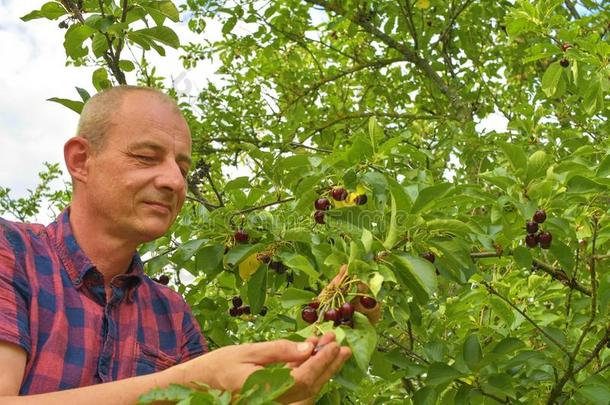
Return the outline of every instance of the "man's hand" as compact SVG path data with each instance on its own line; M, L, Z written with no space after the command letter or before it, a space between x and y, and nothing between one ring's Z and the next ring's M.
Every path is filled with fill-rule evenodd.
M170 380L187 385L194 381L201 381L216 389L227 390L234 392L239 391L248 377L254 372L269 364L276 363L285 363L292 368L292 375L295 380L295 385L279 399L283 403L289 403L306 400L316 396L325 383L339 370L352 353L348 347L340 347L334 340L334 335L330 333L319 339L314 337L299 343L285 340L229 346L218 349L199 357L165 370L171 375ZM314 350L316 346L322 347L314 356Z

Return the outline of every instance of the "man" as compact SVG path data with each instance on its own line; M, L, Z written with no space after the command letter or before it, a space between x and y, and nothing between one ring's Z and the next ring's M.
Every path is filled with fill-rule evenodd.
M64 147L65 162L73 182L73 197L70 207L49 227L0 221L0 400L1 404L74 403L134 404L142 394L154 388L200 381L219 389L237 391L250 374L265 365L277 362L288 363L296 382L294 387L280 399L285 403L299 401L310 403L322 386L342 365L350 355L349 349L339 347L331 335L301 343L278 341L225 347L208 353L199 328L184 300L172 290L153 282L144 275L136 249L142 243L162 236L177 217L186 195L185 179L191 164L191 137L186 121L172 100L156 90L124 86L104 91L89 100L82 112L77 136L68 140ZM314 357L313 348L317 345L323 347Z

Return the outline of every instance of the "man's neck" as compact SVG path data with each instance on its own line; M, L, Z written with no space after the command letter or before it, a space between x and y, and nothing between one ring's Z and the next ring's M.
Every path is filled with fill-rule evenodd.
M85 212L77 206L72 205L70 212L70 224L75 238L80 247L97 269L104 277L104 282L107 286L114 276L125 273L128 269L133 257L134 253L137 248L136 244L114 234L103 226L95 221L95 215L91 215Z

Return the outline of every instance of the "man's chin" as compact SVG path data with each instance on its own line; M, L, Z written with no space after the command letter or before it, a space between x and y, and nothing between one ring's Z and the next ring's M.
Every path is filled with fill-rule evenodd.
M147 224L147 226L141 228L140 233L142 242L149 242L154 240L164 235L167 231L171 225L167 223L160 223L162 221L154 221L159 223L151 224Z

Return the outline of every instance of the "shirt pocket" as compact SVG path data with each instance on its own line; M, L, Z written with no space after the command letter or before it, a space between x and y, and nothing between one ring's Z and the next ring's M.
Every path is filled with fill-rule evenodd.
M180 362L180 356L175 356L165 353L158 349L140 343L136 343L135 348L135 362L134 367L135 369L133 375L144 375L164 370Z

